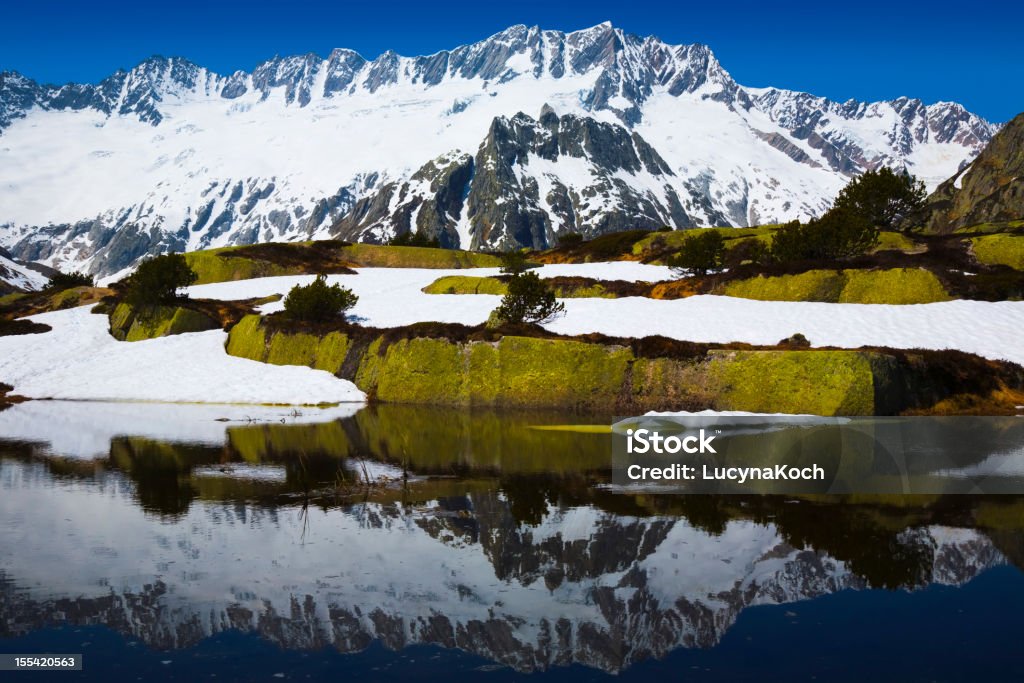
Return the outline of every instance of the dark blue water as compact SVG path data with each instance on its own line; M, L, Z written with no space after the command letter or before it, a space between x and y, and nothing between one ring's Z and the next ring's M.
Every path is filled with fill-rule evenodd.
M321 680L505 682L522 680L575 682L613 680L748 681L1024 681L1024 655L1020 646L1024 628L1024 574L1016 568L1000 567L987 571L961 588L933 586L912 592L883 590L845 591L822 598L779 606L754 607L746 610L718 645L710 649L678 650L661 660L643 661L615 677L578 664L525 675L461 651L417 645L395 652L376 644L357 654L342 654L329 650L302 652L284 650L251 634L225 632L182 650L156 651L103 627L47 628L23 637L0 641L0 652L84 652L83 672L19 674L31 680L59 680L230 681Z

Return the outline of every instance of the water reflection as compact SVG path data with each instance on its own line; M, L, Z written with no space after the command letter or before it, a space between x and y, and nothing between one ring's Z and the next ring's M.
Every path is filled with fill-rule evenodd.
M1005 497L876 497L869 499L622 495L608 490L608 434L533 428L570 423L608 424L606 416L482 413L381 406L352 414L290 413L280 408L243 416L235 409L190 407L161 416L164 407L30 402L0 413L0 629L4 637L27 633L52 623L105 624L160 648L184 647L227 629L247 630L292 650L329 646L349 653L379 642L393 650L423 642L462 649L526 672L577 662L613 672L682 647L713 647L746 607L811 599L846 589L873 587L912 589L932 584L960 585L993 566L1024 561L1024 499Z

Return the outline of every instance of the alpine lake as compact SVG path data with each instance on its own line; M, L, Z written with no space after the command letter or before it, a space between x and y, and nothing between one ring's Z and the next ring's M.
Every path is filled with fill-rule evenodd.
M1020 642L1024 607L1024 496L1002 495L686 495L620 491L611 485L610 415L467 410L387 405L308 409L110 403L31 401L0 409L0 652L84 654L83 671L50 673L52 680L382 680L732 681L803 680L995 681L1024 679Z

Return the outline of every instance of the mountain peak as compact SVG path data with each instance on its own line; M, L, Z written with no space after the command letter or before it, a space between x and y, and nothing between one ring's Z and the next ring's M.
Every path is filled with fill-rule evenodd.
M602 33L614 30L613 23L609 20L607 20L590 27L571 32L570 35L575 34Z
M670 45L653 36L638 37L604 22L569 33L518 24L478 42L424 56L401 57L391 49L369 61L350 49L336 48L325 59L313 53L274 57L249 70L221 76L182 58L156 55L97 84L41 85L12 71L0 75L0 240L21 260L72 264L106 274L131 266L145 253L330 236L330 227L359 209L375 214L372 237L378 239L422 219L424 225L443 226L446 245L548 244L565 229L592 235L629 225L629 216L644 216L648 226L746 225L818 216L850 176L878 166L906 167L932 187L954 173L982 148L996 128L954 104L922 105L919 100L838 103L802 92L738 86L705 43ZM424 182L434 187L419 212L383 188L421 190ZM490 126L495 153L480 162L466 152L480 149ZM72 142L55 151L38 143L51 130ZM65 174L18 174L17 169L60 164ZM469 234L471 225L499 225L504 228ZM472 201L461 192L470 185L476 188ZM391 199L408 211L395 215Z

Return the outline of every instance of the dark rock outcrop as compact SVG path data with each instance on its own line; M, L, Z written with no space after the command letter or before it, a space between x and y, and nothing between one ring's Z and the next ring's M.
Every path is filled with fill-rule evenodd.
M999 222L1024 219L1024 114L1019 114L995 135L977 158L953 177L941 184L927 200L921 212L906 221L911 227L922 226L930 232L944 233L986 222Z
M588 237L632 228L655 229L667 225L686 228L694 224L684 207L693 202L680 197L675 188L680 184L667 163L641 136L621 126L570 115L560 116L546 105L537 120L523 113L494 119L474 158L456 151L427 163L403 183L389 183L355 203L350 213L333 225L332 233L346 240L384 242L389 236L417 232L439 240L441 246L468 249L546 248L556 243L560 234L580 233Z

